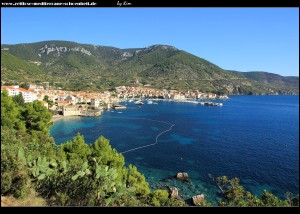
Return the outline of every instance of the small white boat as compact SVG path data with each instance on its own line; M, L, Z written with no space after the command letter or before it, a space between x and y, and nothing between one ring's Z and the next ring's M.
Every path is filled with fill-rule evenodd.
M143 105L144 103L143 102L139 100L140 101L136 101L135 104L138 105Z

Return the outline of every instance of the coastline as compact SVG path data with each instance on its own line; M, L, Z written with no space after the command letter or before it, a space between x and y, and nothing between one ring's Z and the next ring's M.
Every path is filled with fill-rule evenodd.
M82 116L74 115L70 115L66 116L60 115L52 115L52 117L51 122L55 123L56 121L66 118L76 117L80 117Z
M64 118L64 116L62 115L53 115L51 121L52 122L54 123L55 122L59 120Z

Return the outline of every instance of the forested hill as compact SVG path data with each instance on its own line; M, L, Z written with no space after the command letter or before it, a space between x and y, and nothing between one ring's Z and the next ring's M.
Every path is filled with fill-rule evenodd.
M12 45L1 45L1 78L5 81L22 81L24 75L26 81L48 81L52 84L66 89L79 90L105 90L114 88L115 86L136 84L151 85L152 87L159 88L183 90L199 90L205 92L210 92L232 94L299 94L299 77L284 77L274 74L263 72L247 72L227 71L208 61L172 46L164 45L153 45L148 47L123 49L112 47L63 41L44 41L42 42Z
M290 91L296 93L294 94L298 94L297 91L299 91L299 77L293 76L279 76L281 75L265 72L259 71L245 72L229 71L243 78L245 78L253 80L259 83L260 84L273 89L273 90L278 92L279 94L284 93L286 92L284 91Z

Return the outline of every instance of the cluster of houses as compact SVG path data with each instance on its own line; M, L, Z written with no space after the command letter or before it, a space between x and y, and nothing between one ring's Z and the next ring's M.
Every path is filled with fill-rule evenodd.
M226 99L229 97L226 95L218 95L211 93L204 93L197 90L193 91L181 92L182 91L172 90L167 90L165 89L161 90L152 88L140 87L134 87L118 86L120 87L116 87L117 97L120 98L126 99L131 98L136 98L136 97L144 99L150 98L167 99L175 100L196 99Z
M9 95L12 96L19 95L17 94L21 93L26 104L28 102L32 102L35 100L39 100L48 108L49 108L48 103L42 100L47 95L49 100L53 101L54 105L50 109L55 110L60 110L64 116L70 115L93 116L98 116L100 107L111 103L115 103L119 101L119 100L116 96L112 96L112 92L96 93L91 93L79 91L73 92L75 91L53 90L45 90L43 86L31 84L28 90L22 88L17 85L7 86L1 86L1 92L5 89L7 90Z
M41 86L34 85L30 85L29 89L27 90L18 86L18 85L11 86L1 86L1 92L5 89L7 90L9 95L12 96L19 95L17 94L21 93L23 97L25 102L33 102L34 100L38 100L42 101L47 94L49 100L51 100L58 106L68 105L72 104L74 105L80 103L89 103L93 106L98 107L100 103L107 103L116 101L116 98L111 96L111 92L97 93L91 93L79 91L73 92L75 91L53 90L46 90Z
M145 87L134 87L122 86L116 87L115 92L110 92L108 91L100 93L95 92L91 93L80 91L49 90L47 90L42 86L31 84L27 90L16 85L8 86L1 86L1 91L6 89L11 97L21 93L25 102L32 102L35 100L40 100L48 109L48 103L43 100L46 95L48 96L48 100L52 100L55 105L50 108L53 110L57 110L61 109L63 115L77 115L90 116L94 114L94 110L100 110L103 108L112 106L114 103L118 103L120 99L127 99L134 98L147 99L151 98L179 100L192 99L224 99L228 98L226 95L220 96L210 93L203 93L199 91L192 91L182 92L174 90L162 90Z

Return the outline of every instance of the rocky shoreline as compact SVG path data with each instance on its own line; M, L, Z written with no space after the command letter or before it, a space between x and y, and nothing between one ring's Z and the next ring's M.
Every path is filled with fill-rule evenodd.
M167 177L162 179L158 182L149 185L154 190L159 189L163 189L168 191L169 195L170 198L177 199L184 199L186 203L190 206L197 206L202 203L205 203L205 196L204 194L196 193L191 193L187 195L186 193L182 193L183 191L190 190L194 186L187 172L179 172L175 175L170 177ZM175 182L171 182L175 180L180 181L182 185L177 185L180 184Z

